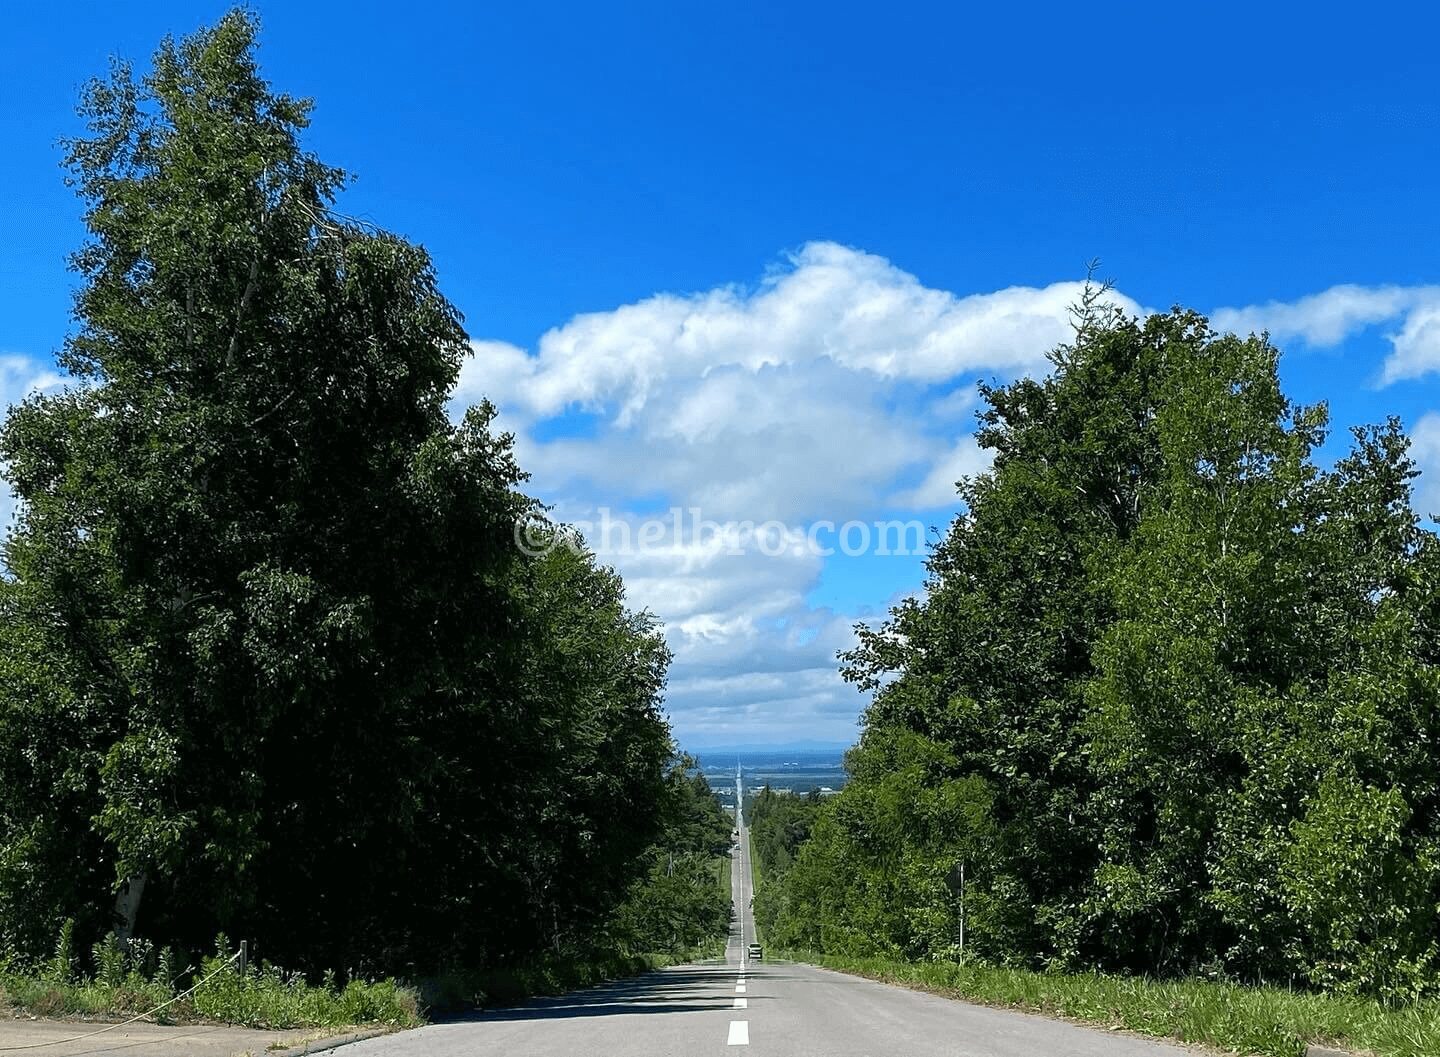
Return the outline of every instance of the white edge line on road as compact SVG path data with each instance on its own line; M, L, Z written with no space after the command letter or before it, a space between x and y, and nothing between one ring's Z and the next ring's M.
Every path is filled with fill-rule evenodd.
M748 1045L748 1021L730 1021L729 1026L729 1033L727 1045Z

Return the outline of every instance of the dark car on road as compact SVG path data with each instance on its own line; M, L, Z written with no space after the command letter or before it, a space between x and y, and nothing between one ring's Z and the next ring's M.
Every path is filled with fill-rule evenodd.
M748 958L753 961L759 961L763 960L763 949L761 945L757 943L753 943L748 946Z

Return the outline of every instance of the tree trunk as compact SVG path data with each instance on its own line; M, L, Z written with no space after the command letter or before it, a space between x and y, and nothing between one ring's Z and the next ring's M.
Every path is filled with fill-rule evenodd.
M126 948L133 935L147 879L147 872L141 871L123 880L121 884L115 903L116 935L122 949Z

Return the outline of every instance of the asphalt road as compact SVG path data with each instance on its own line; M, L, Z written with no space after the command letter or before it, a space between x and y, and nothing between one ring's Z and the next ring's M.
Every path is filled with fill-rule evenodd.
M732 885L737 911L725 959L673 968L528 1005L358 1043L339 1052L346 1057L466 1057L501 1053L507 1057L721 1057L947 1057L1194 1057L1193 1051L1013 1012L988 1009L794 963L746 963L744 945L754 941L747 839L742 819L740 851L732 860Z

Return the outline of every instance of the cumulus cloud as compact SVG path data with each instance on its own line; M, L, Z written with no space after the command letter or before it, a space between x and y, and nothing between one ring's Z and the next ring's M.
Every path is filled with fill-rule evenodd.
M0 354L0 413L7 412L10 407L20 402L33 392L53 390L63 384L64 377L52 367L30 357L16 354ZM0 478L0 540L8 535L16 515L16 500L6 481Z
M624 425L615 417L603 419L597 431L526 446L527 466L552 487L600 496L662 494L702 508L708 517L762 521L856 516L870 508L898 476L918 472L950 446L950 436L936 434L924 418L910 419L900 413L886 387L823 360L807 365L765 365L753 371L729 366L654 382L665 394Z
M1274 301L1242 308L1222 308L1213 313L1212 322L1218 329L1244 333L1267 331L1278 341L1296 338L1316 347L1333 346L1364 327L1391 320L1414 304L1417 296L1417 289L1394 286L1369 287L1345 284L1289 302Z
M861 700L836 674L835 653L852 643L851 616L808 604L807 595L819 578L825 559L803 527L777 524L747 525L711 522L694 510L667 511L660 515L569 508L558 512L580 528L599 557L623 574L630 603L663 617L667 642L675 655L666 702L686 743L785 737L788 730L807 737L826 729L839 741L848 738ZM647 543L646 525L657 528Z
M1379 379L1382 386L1440 371L1440 286L1363 286L1343 284L1290 302L1275 301L1241 308L1222 308L1213 313L1212 322L1218 329L1244 333L1267 331L1278 341L1297 339L1315 348L1332 347L1365 329L1380 324L1399 324L1399 329L1387 335L1392 350L1383 363Z
M852 515L900 492L929 508L952 486L956 469L976 465L955 451L971 426L954 412L967 406L977 376L1012 377L1044 366L1046 353L1070 336L1069 306L1079 298L1081 283L1066 282L963 296L932 288L879 256L819 241L800 248L750 288L732 285L692 294L660 294L610 311L581 315L543 334L533 353L502 342L478 342L457 388L457 406L487 396L500 407L505 427L516 430L524 463L555 493L597 496L660 494L699 504L715 516L793 519ZM539 443L530 427L563 419L585 421L589 428ZM1138 314L1140 306L1117 294L1120 305Z
M1440 516L1440 412L1431 411L1425 414L1416 422L1410 432L1412 444L1410 454L1421 471L1421 477L1417 480L1414 504L1416 510L1424 520Z
M33 392L53 390L63 384L66 378L53 367L34 358L17 354L0 354L0 410L6 411L15 404L20 402Z
M1068 307L1077 300L1082 284L1062 281L1043 288L1017 287L967 297L928 287L881 257L829 242L814 242L795 252L750 290L733 285L690 295L661 294L606 312L584 314L544 334L533 357L500 342L477 344L478 362L465 383L469 392L483 387L503 405L539 416L554 415L572 406L602 411L626 428L650 404L668 395L665 382L676 377L695 378L729 367L755 374L768 367L827 361L878 380L942 381L969 372L1015 372L1041 365L1048 350L1069 336ZM1122 306L1138 313L1138 305L1119 295Z
M1440 370L1440 293L1433 300L1419 304L1409 312L1400 331L1391 337L1392 352L1385 362L1382 381L1387 384L1406 379L1415 379Z
M716 521L781 522L803 544L807 527L819 521L877 520L900 511L935 520L956 508L955 481L989 465L973 438L974 381L1044 370L1047 352L1071 336L1069 309L1082 292L1080 281L961 295L925 285L881 256L819 241L790 254L751 286L731 285L689 294L662 293L616 309L577 316L542 335L532 351L494 341L477 342L456 389L455 408L487 397L497 404L535 487L563 519L585 519L600 504L626 509L636 528L646 512L674 504ZM861 699L837 675L834 654L852 643L855 616L811 604L824 558L800 544L778 555L725 553L691 537L671 552L599 552L622 571L633 603L649 607L665 621L675 659L668 700L680 734L710 740L745 736L849 736ZM1121 307L1139 315L1137 303L1116 294Z
M961 439L950 452L934 465L919 485L897 497L899 505L919 510L953 509L956 505L957 483L961 478L974 476L989 468L992 453L981 449L971 435Z

